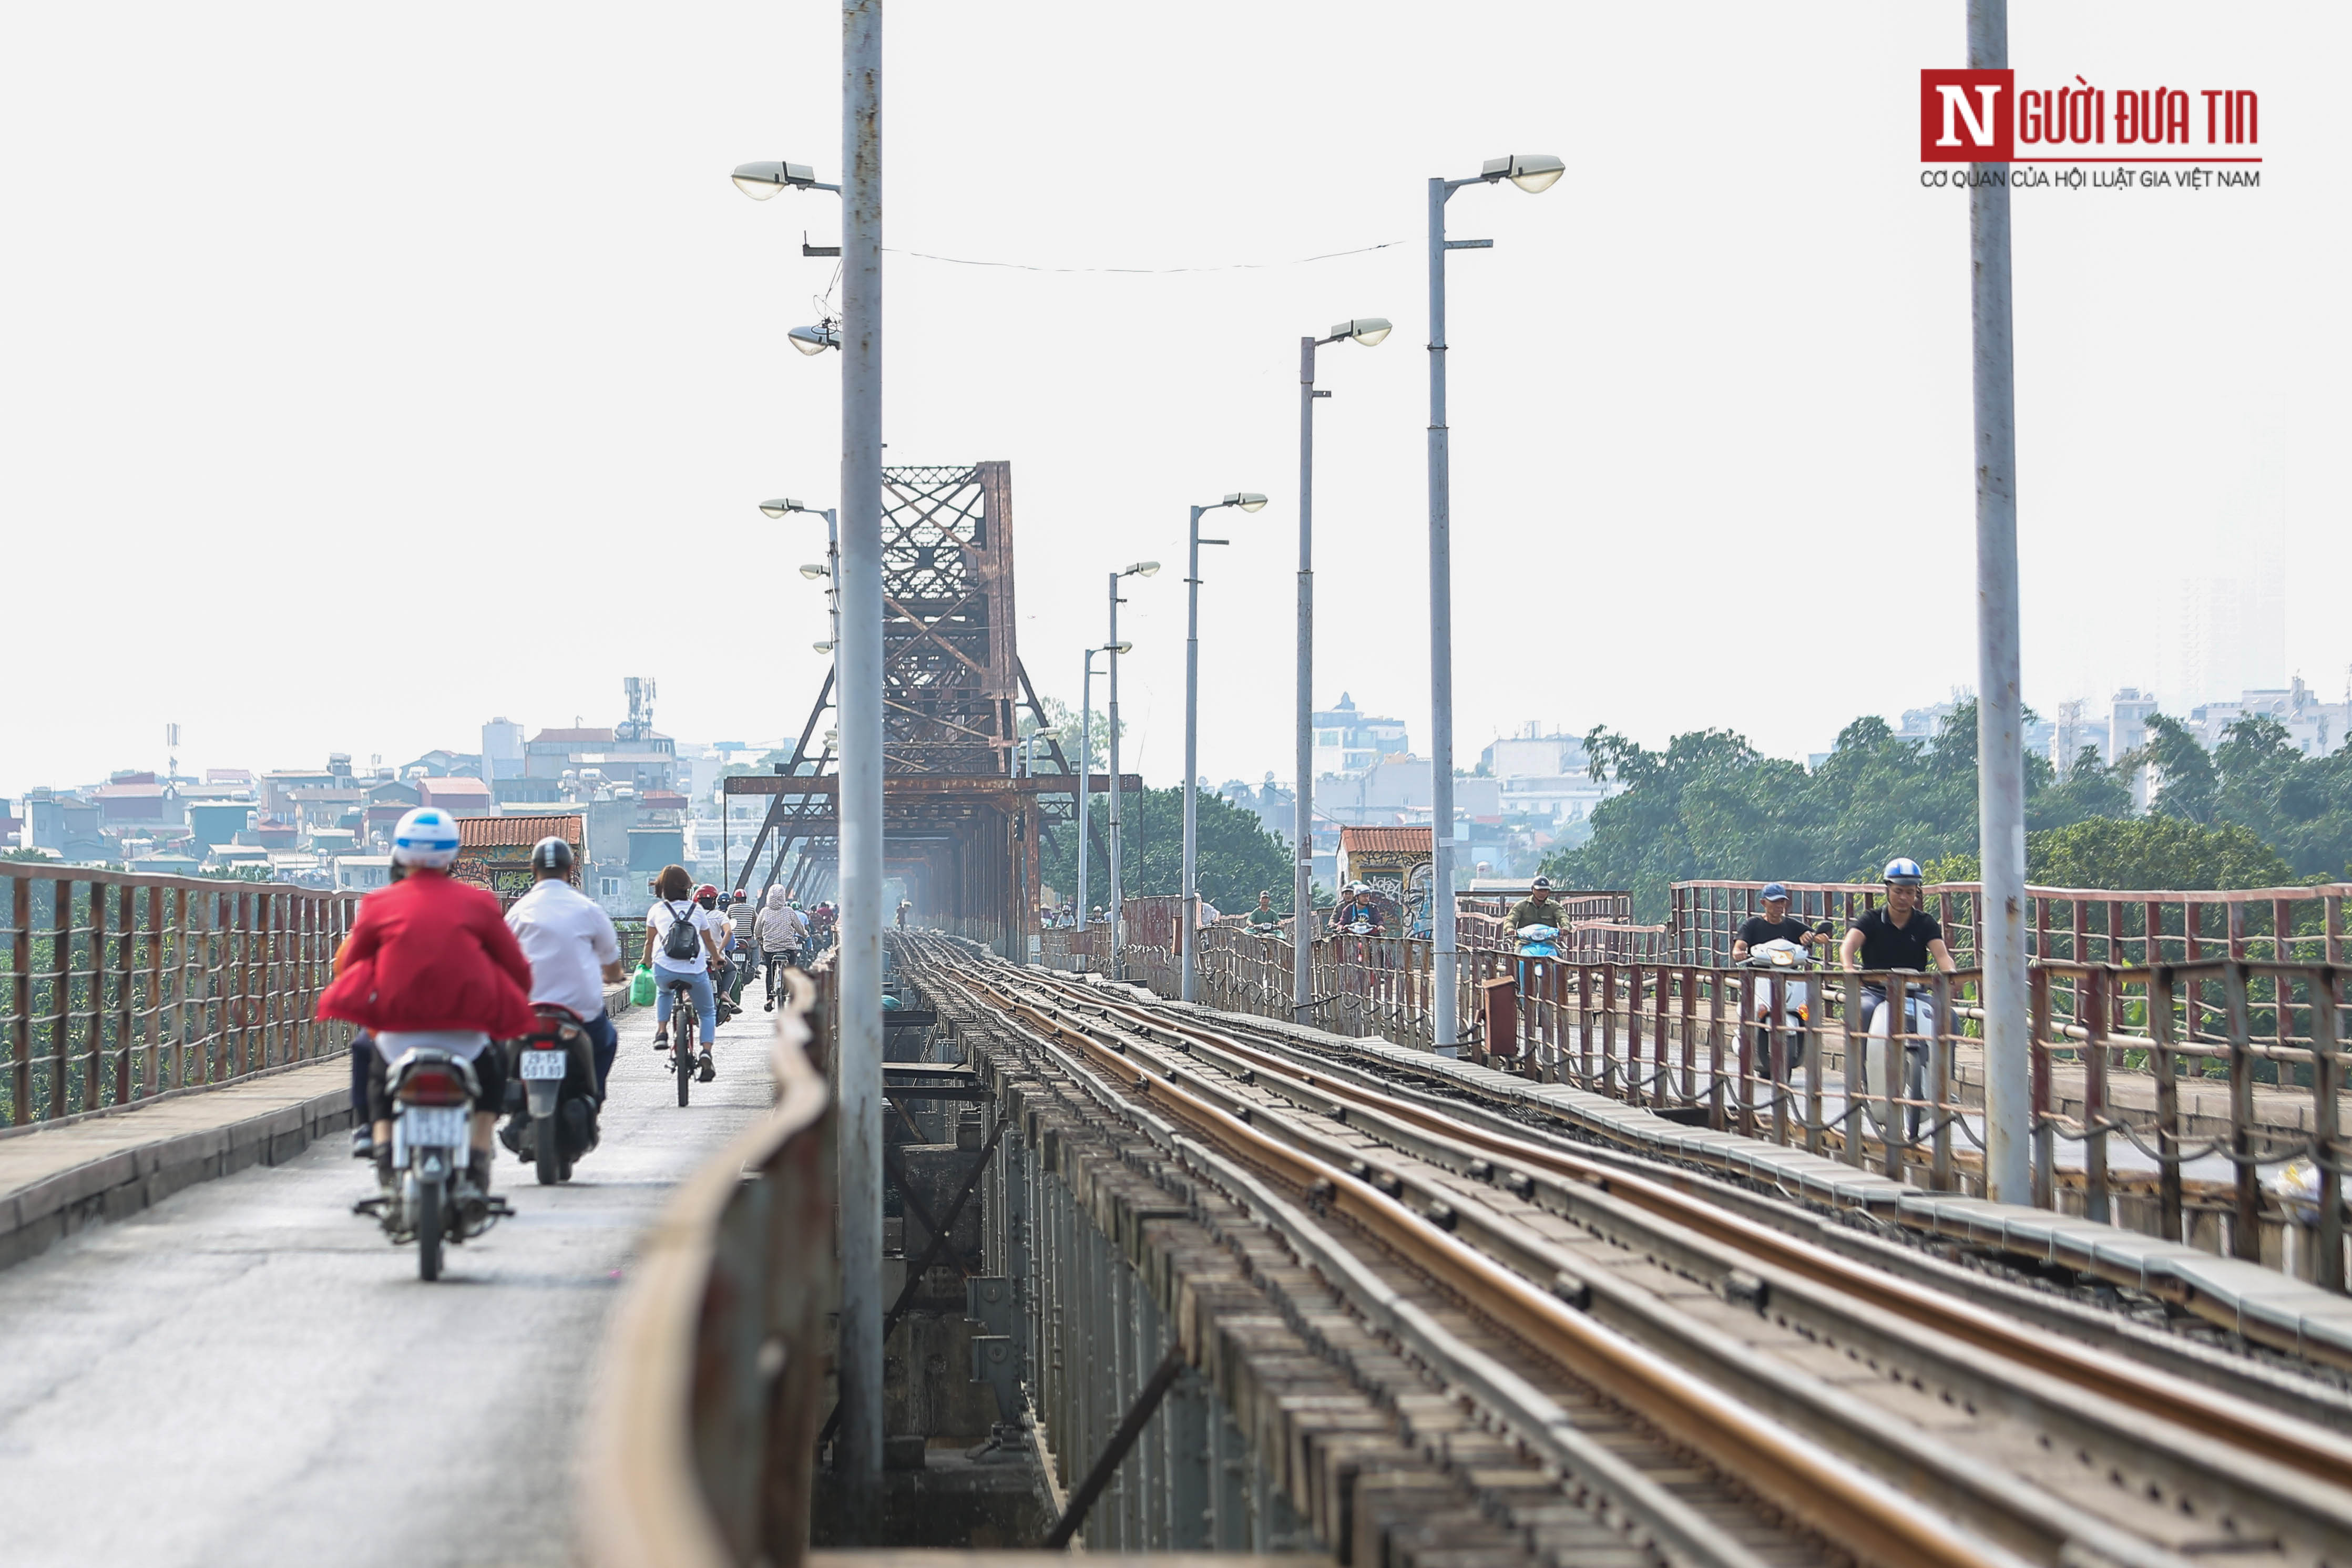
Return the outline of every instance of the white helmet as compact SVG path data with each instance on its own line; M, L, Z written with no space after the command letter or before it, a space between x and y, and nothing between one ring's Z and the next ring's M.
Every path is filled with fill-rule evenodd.
M394 862L414 868L446 870L455 859L461 844L457 821L448 812L439 808L421 807L408 811L396 825L392 835L392 857Z

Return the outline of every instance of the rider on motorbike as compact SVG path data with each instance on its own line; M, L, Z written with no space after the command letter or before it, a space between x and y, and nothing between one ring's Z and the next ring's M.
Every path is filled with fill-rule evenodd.
M625 972L614 924L601 908L570 883L576 859L570 843L552 835L538 841L530 857L535 884L507 911L506 921L530 965L532 978L530 998L533 1004L551 1003L578 1016L593 1045L599 1098L603 1097L616 1049L616 1031L605 1007L604 985L620 983Z
M1957 967L1948 949L1938 922L1922 909L1924 875L1916 861L1899 857L1889 862L1882 872L1887 897L1884 906L1853 916L1843 939L1840 959L1847 971L1927 970L1931 959L1936 968L1950 974ZM1861 1025L1865 1033L1887 996L1883 982L1865 982L1863 987Z
M1563 906L1551 898L1552 884L1548 877L1538 875L1532 880L1529 895L1516 904L1507 916L1506 925L1514 933L1528 925L1545 925L1557 929L1564 924Z
M392 860L407 870L403 879L365 896L343 952L341 970L317 1003L318 1017L350 1021L372 1032L378 1060L370 1064L369 1103L379 1181L392 1185L392 1132L385 1069L413 1047L435 1047L472 1061L482 1097L470 1121L468 1169L458 1194L475 1206L487 1199L490 1186L492 1132L506 1084L503 1054L488 1048L492 1040L526 1034L537 1021L526 998L534 977L492 894L455 882L446 873L460 847L456 820L442 809L425 807L404 814L392 834Z
M1786 939L1805 947L1826 942L1828 927L1826 921L1820 929L1808 928L1802 921L1789 917L1790 894L1786 885L1776 882L1766 884L1761 893L1763 914L1748 917L1740 926L1730 952L1733 964L1744 963L1753 949L1773 940Z
M1383 928L1382 917L1368 886L1360 880L1347 884L1345 901L1334 910L1330 929L1335 933L1344 933L1353 924L1370 923L1371 935L1381 935Z
M1262 889L1256 907L1250 912L1246 918L1248 927L1255 932L1278 932L1283 916L1272 907L1270 892Z

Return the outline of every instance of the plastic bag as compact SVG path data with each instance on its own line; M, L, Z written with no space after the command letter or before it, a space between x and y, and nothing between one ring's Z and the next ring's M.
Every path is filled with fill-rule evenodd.
M629 999L631 1006L640 1008L651 1006L656 1002L656 986L651 966L642 962L635 970L630 982Z

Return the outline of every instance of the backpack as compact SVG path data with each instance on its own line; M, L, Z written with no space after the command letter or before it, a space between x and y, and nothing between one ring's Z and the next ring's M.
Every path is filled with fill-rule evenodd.
M674 922L665 934L662 950L663 956L675 962L689 961L697 957L701 949L700 931L693 920L694 906L689 901L685 914L681 915L665 902L665 908L670 908Z

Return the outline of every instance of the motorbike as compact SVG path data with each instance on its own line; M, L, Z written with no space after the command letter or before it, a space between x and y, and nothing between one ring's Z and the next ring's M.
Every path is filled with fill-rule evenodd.
M392 1106L392 1188L355 1205L355 1211L375 1216L393 1245L417 1244L420 1279L434 1281L442 1272L445 1246L479 1237L498 1218L511 1212L501 1197L481 1196L464 1178L468 1155L470 1117L480 1098L479 1080L470 1061L443 1049L419 1047L406 1051L388 1068L386 1088Z
M1519 928L1512 935L1516 938L1519 988L1524 995L1539 987L1546 967L1542 960L1556 959L1560 927L1544 924L1532 924Z
M551 1002L533 1005L542 1023L534 1032L511 1043L509 1107L514 1113L500 1132L500 1141L524 1163L535 1166L538 1183L550 1186L569 1179L574 1163L597 1145L600 1135L593 1043L579 1015Z
M1932 995L1919 988L1906 988L1903 1030L1904 1093L1912 1103L1907 1108L1907 1136L1917 1137L1927 1090L1927 1042L1937 1028ZM1878 995L1869 1029L1858 1092L1867 1097L1871 1081L1884 1084L1895 1082L1895 1049L1891 1033L1895 1010L1883 995Z
M1817 967L1811 953L1800 944L1783 937L1754 946L1741 967L1786 977L1776 986L1767 982L1755 985L1750 991L1750 1017L1765 1047L1766 1070L1772 1082L1785 1082L1801 1063L1812 996L1811 982L1796 977L1811 974ZM1777 1041L1784 1047L1780 1061L1770 1062L1771 1046Z

